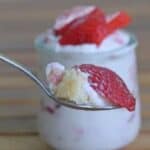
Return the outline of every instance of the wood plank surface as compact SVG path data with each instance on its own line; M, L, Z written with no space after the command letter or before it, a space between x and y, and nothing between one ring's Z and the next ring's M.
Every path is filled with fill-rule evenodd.
M74 5L85 4L95 4L103 7L106 12L109 13L119 10L126 10L133 17L133 21L131 25L128 29L136 34L138 38L139 44L137 51L139 74L140 92L142 103L142 127L140 135L132 145L127 148L129 150L150 150L150 52L149 48L150 30L150 0L134 0L130 1L120 0L111 1L99 0L62 0L60 5L60 0L0 0L0 52L5 54L25 64L30 67L35 71L38 71L37 56L33 43L35 37L40 33L44 31L51 26L55 18L61 11ZM40 97L39 92L35 84L25 77L19 72L0 61L0 146L0 150L26 150L30 149L35 150L46 150L51 149L43 142L42 142L37 134L36 123L36 114L38 110Z

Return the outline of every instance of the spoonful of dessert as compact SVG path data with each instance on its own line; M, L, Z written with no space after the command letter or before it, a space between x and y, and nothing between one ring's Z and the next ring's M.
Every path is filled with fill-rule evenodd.
M45 82L38 78L38 76L29 69L23 65L1 54L0 55L0 60L14 67L25 74L27 76L38 85L45 94L52 100L61 105L72 108L76 109L85 110L110 110L123 107L128 109L129 111L133 111L135 108L135 100L134 98L121 78L114 72L106 68L90 64L83 64L74 66L70 69L66 69L62 64L56 63L51 63L46 66L46 74L49 88Z

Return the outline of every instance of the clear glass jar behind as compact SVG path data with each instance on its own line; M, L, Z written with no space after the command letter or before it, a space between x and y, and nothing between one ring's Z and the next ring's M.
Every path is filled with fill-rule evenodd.
M71 67L78 64L94 64L106 67L116 72L124 81L131 92L135 96L136 100L136 107L135 111L131 112L123 108L118 109L114 110L104 111L92 111L76 110L69 108L63 106L59 107L54 102L49 100L45 95L42 96L41 109L39 115L39 130L41 135L50 145L58 150L92 150L105 149L109 150L121 148L132 142L138 133L140 125L140 102L138 90L137 76L136 57L135 50L137 43L133 36L129 35L131 36L130 42L126 45L120 49L104 52L93 53L59 52L43 48L38 38L37 37L36 46L38 51L39 57L39 63L41 64L40 73L43 79L46 79L45 72L45 68L48 63L53 62L57 62L61 63L67 67Z

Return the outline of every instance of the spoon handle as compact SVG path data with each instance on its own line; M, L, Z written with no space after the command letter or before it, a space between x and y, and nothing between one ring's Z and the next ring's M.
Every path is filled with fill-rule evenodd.
M48 88L47 89L46 83L45 83L38 78L35 74L36 73L33 73L31 69L29 69L25 66L14 60L9 58L9 57L6 56L2 54L0 54L0 60L12 66L18 70L22 72L27 76L33 81L43 90L44 90L44 91L47 95L48 96L53 99L53 97L51 93Z

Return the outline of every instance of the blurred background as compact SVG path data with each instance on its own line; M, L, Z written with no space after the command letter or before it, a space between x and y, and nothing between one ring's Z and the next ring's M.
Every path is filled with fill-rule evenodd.
M36 36L40 33L44 31L51 26L56 16L64 10L64 9L69 8L75 5L86 4L93 4L97 5L101 7L108 13L112 13L119 10L125 10L133 17L133 21L128 30L134 32L138 38L139 44L137 51L138 63L140 88L142 104L142 128L141 133L138 139L131 147L136 149L136 146L141 149L150 149L150 145L148 141L150 141L150 72L150 52L149 48L150 40L150 0L134 0L130 1L120 0L113 0L109 1L103 0L44 0L0 0L0 52L6 54L27 65L37 72L38 65L37 64L37 55L36 55L33 43ZM1 141L2 135L10 135L8 134L17 135L37 135L36 122L36 115L38 108L40 97L39 93L36 86L27 78L17 71L5 64L0 62L0 143L4 144Z

